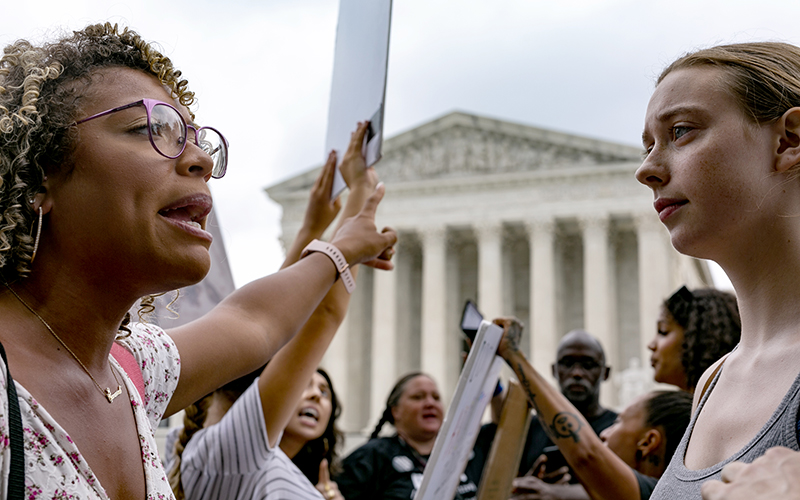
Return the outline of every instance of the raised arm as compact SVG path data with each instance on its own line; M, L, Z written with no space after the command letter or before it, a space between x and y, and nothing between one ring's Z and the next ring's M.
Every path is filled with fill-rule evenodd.
M270 447L277 445L277 438L289 422L307 385L345 316L350 297L342 283L336 283L331 289L297 335L278 351L262 373L259 382L259 388ZM366 127L361 125L354 133L342 163L342 173L351 189L342 215L343 219L356 215L374 189L377 179L373 176L366 175L361 146ZM331 191L329 182L318 182L312 190L312 196L306 216L309 227L316 227L320 235L327 228L313 221L320 217L326 217L331 212L315 209L318 205L327 206L325 198ZM314 190L318 187L326 190L320 197L322 204L314 201ZM316 238L311 232L299 233L297 238ZM328 175L332 180L332 171L326 173L324 169L321 176ZM354 266L351 270L355 278L358 270Z
M518 348L523 326L518 320L511 318L503 318L494 321L505 329L497 354L503 357L515 373L535 410L543 428L560 450L591 498L595 500L640 500L640 490L633 470L620 458L603 443L583 416L563 395L532 367Z
M181 356L181 370L179 384L167 410L167 415L176 412L227 382L256 369L272 357L307 321L336 280L337 271L331 259L319 252L314 252L289 267L238 289L202 318L169 331L177 345ZM381 269L391 269L393 264L388 260L397 235L392 229L376 230L374 222L375 213L386 188L381 184L369 195L360 212L344 220L331 241L341 252L351 266L362 263Z
M325 164L311 189L308 205L305 214L303 223L287 253L281 269L288 267L299 260L303 249L313 240L321 238L324 232L334 220L341 208L341 198L332 201L330 197L336 163L336 153L332 150Z

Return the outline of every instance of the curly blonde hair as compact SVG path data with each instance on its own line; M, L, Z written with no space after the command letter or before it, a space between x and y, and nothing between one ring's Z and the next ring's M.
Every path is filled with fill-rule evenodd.
M188 83L168 58L155 49L132 30L107 23L91 25L58 41L36 46L25 40L20 40L6 47L0 61L0 274L7 282L28 275L34 241L31 232L37 216L29 202L39 191L47 174L71 168L70 158L76 138L75 115L84 91L91 82L96 69L116 66L137 69L154 76L186 107L194 103L194 94L187 89Z

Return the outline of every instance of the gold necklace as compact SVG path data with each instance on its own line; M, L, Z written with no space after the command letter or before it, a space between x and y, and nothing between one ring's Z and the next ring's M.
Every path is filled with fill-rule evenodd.
M109 403L113 403L114 399L122 393L121 385L112 366L111 367L112 374L118 386L116 390L112 393L110 388L103 389L92 375L87 368L75 354L54 331L50 325L26 302L10 287L8 283L4 283L7 289L35 316L36 316L39 320L53 336L67 351L78 363L81 367L91 379L99 391L105 396Z

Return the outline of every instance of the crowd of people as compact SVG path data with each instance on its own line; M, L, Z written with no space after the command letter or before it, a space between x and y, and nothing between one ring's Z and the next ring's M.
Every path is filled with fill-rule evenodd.
M173 63L133 31L104 23L39 46L21 40L5 48L0 64L0 336L0 377L6 390L0 396L0 488L6 498L407 499L418 490L445 413L436 381L425 373L409 373L396 382L370 441L340 460L336 420L342 410L331 379L318 365L345 315L359 264L391 271L396 232L375 227L374 216L385 189L360 152L367 124L359 123L340 167L351 193L327 242L319 241L342 207L329 196L337 159L332 153L312 190L303 226L280 271L240 288L198 320L167 331L130 317L129 309L141 300L143 314L152 308L153 296L198 282L208 271L211 236L204 228L212 203L207 184L228 169L228 144L221 130L195 123L192 92ZM798 438L800 336L795 297L800 295L800 166L800 48L780 43L749 43L703 49L676 60L660 76L646 112L643 139L646 156L635 177L654 192L656 210L678 252L720 263L738 294L681 288L664 301L650 347L655 380L675 387L641 395L618 414L599 404L600 383L611 374L602 345L586 330L567 332L558 346L553 367L557 387L530 365L520 348L523 326L514 318L496 318L504 333L498 351L520 382L537 417L528 431L512 498L668 499L800 498L800 448ZM495 426L483 427L455 495L459 499L475 499ZM186 408L184 426L174 432L166 458L157 454L153 432L162 418ZM395 432L380 435L387 422Z

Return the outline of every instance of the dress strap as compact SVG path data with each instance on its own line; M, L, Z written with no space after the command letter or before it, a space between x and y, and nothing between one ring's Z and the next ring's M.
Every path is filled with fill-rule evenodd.
M143 376L138 363L131 352L123 346L115 342L114 341L110 353L123 369L132 381L137 390L138 391L143 402L145 401L145 394Z
M24 500L25 465L24 452L23 429L19 404L14 381L11 376L5 350L0 342L0 354L6 367L7 396L9 407L9 434L11 455L8 481L7 498L10 500Z

